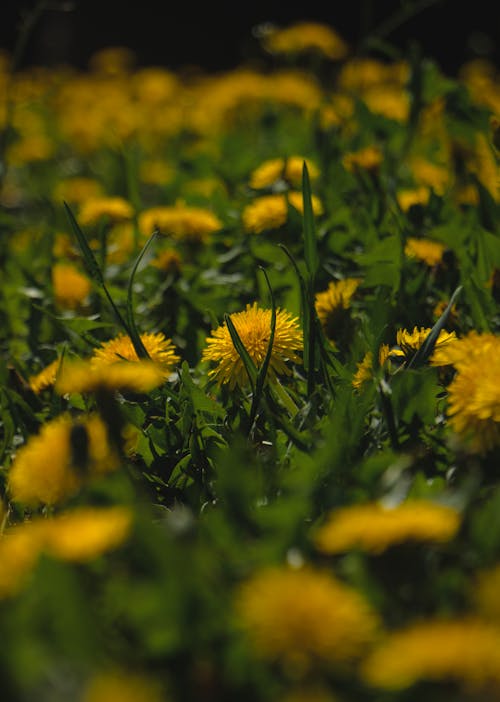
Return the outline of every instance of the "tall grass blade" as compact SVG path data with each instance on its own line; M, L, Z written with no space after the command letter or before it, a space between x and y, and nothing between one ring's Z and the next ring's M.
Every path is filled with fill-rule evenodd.
M303 202L303 220L304 242L304 256L309 276L313 283L319 266L319 260L316 235L311 192L310 179L306 163L304 160L303 167L302 180Z
M243 363L249 379L252 391L254 394L257 381L257 377L258 373L257 368L254 362L240 338L232 320L228 314L224 314L224 319L228 328L233 344Z
M262 267L261 269L264 275L269 290L271 302L271 321L269 341L264 360L260 368L257 373L255 384L255 391L253 396L250 414L250 426L253 425L255 418L261 399L266 376L269 365L271 359L275 333L276 323L276 309L274 295L266 272Z
M152 243L159 233L158 230L154 230L139 254L134 264L129 278L127 290L126 315L129 335L137 355L140 358L151 360L149 354L142 341L135 322L133 307L133 283L139 264Z

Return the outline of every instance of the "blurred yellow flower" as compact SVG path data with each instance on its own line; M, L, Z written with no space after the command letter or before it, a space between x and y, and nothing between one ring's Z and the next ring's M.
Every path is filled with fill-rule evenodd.
M258 167L251 172L249 180L249 186L255 189L260 189L268 187L280 179L287 181L292 187L301 188L304 161L306 164L310 180L316 180L319 176L319 170L315 163L300 156L291 156L286 158L278 158L265 161Z
M135 213L132 206L126 199L119 197L102 197L94 197L86 200L81 203L77 218L79 223L83 226L88 226L97 224L101 220L106 220L113 223L131 219Z
M95 558L121 545L127 537L131 529L133 516L128 508L120 506L103 508L85 507L78 507L45 520L41 523L43 550L57 559L78 562L84 562Z
M443 196L452 181L451 172L449 168L445 166L433 163L421 157L415 156L410 161L409 165L415 182L419 185L426 186L432 188L436 194Z
M442 261L443 255L447 247L441 243L424 237L420 238L412 237L408 237L405 247L404 252L407 257L417 259L432 267L439 265Z
M378 503L356 504L335 510L329 516L327 520L316 532L314 542L321 552L333 554L353 549L358 549L377 554L396 544L408 541L445 542L453 538L460 526L461 516L454 508L424 500L412 500L390 508Z
M383 159L383 155L381 149L376 146L369 146L357 151L349 152L345 153L342 159L342 163L345 169L351 172L356 172L357 169L363 169L369 171L377 171Z
M333 60L343 59L349 51L348 45L332 27L326 24L315 22L297 22L286 28L270 27L264 34L262 38L263 45L270 53L283 54L300 54L313 51L317 52Z
M74 361L65 363L55 384L55 389L59 394L104 391L128 391L140 393L146 393L164 383L165 377L163 369L155 363L147 360L133 361L117 361L111 364L96 364L89 361Z
M258 654L266 659L279 662L293 670L296 676L305 675L315 666L327 663L343 667L352 663L364 654L376 638L379 622L377 615L359 593L334 578L330 573L308 567L295 570L283 567L274 567L257 572L240 586L235 599L235 611L238 622Z
M257 234L267 230L277 229L284 225L288 219L288 203L294 207L297 211L303 214L303 197L301 192L295 191L291 191L286 194L277 194L265 195L257 198L243 209L242 216L242 220L244 228L247 232ZM311 198L312 202L313 213L317 216L323 214L323 207L320 199L313 194Z
M28 380L30 386L34 393L38 394L43 390L54 385L59 368L60 369L62 362L62 358L57 358L38 373L29 377Z
M482 688L486 696L474 697L474 699L490 699L487 694L490 684L498 690L500 683L500 628L493 626L487 622L471 619L423 621L392 633L366 658L361 667L362 677L370 686L391 690L401 690L409 687L420 681L455 681L465 690L479 694Z
M403 212L407 212L412 207L416 205L426 206L429 201L430 195L430 190L428 186L420 186L416 188L406 188L399 190L396 194L396 198L400 207Z
M90 279L84 274L79 271L74 265L62 262L54 264L52 271L52 283L55 301L56 305L62 308L75 310L83 306L90 293L92 286Z
M223 224L213 212L204 208L181 205L174 206L162 206L150 208L140 213L138 220L139 229L143 235L150 236L156 228L163 234L177 240L203 243L209 240L211 235L222 228Z
M81 176L75 176L58 182L53 191L53 200L58 203L65 201L70 205L79 205L85 201L104 196L104 188L100 182L92 178Z
M97 369L104 366L109 369L110 364L115 364L121 361L129 361L137 363L140 361L129 336L121 334L114 338L101 344L101 346L95 349L91 359L93 366ZM164 378L168 377L171 373L175 364L180 361L180 357L176 354L174 343L161 332L145 333L140 335L141 340L152 361L156 364L162 373ZM119 376L121 370L116 372Z
M475 574L471 588L472 601L479 616L490 622L494 622L500 626L500 600L499 596L500 588L500 564L494 566L480 571Z
M80 702L167 702L159 684L153 679L142 674L133 673L128 670L115 670L111 671L105 671L95 674L89 681Z
M242 360L234 346L228 327L225 323L212 331L211 337L207 338L202 360L217 363L216 367L209 371L209 376L217 379L219 385L228 383L231 390L237 385L243 387L248 385L248 377ZM265 358L270 338L272 313L270 309L260 309L255 301L253 305L247 304L245 311L233 313L230 317L242 342L256 366L260 368ZM302 347L302 333L295 318L285 310L277 309L276 314L276 323L274 339L267 377L273 381L277 375L289 375L291 371L288 366L288 362L301 363L301 358L296 354Z
M41 534L29 521L8 529L0 535L0 599L15 595L22 589L37 562L41 546Z
M44 424L37 435L31 436L25 444L18 449L8 474L8 490L12 500L27 506L36 506L40 504L54 505L76 493L85 480L114 470L118 465L118 457L109 446L106 427L98 416L89 416L79 420L73 420L69 415L63 415Z

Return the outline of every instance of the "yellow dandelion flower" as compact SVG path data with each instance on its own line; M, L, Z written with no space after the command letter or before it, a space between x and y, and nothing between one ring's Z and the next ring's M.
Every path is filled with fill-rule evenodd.
M397 192L396 198L402 211L407 212L412 206L419 205L425 206L429 202L430 194L430 189L426 186L420 186L416 188L403 189Z
M99 673L93 676L88 683L84 692L81 702L165 702L165 697L159 684L154 680L141 674L128 671L113 670Z
M303 215L303 197L301 192L292 191L286 194L277 194L265 195L257 198L251 203L245 207L242 213L242 220L244 228L247 232L257 234L267 230L277 229L283 226L287 222L288 216L288 202ZM323 213L323 207L320 199L316 196L312 195L312 204L313 212L317 217Z
M131 204L123 198L119 197L106 197L94 197L86 200L81 203L78 215L78 221L83 226L95 225L100 221L104 219L114 223L132 218L134 214L134 210Z
M497 688L500 683L500 629L486 622L471 618L460 620L442 620L422 622L414 624L405 629L390 634L384 642L369 655L362 665L362 677L369 685L389 690L399 690L407 688L420 681L455 681L469 690L476 690L493 685Z
M127 391L141 393L146 393L164 383L165 377L163 370L156 364L149 361L141 360L136 362L120 361L110 364L96 364L89 361L69 362L65 364L56 382L55 389L59 394L74 393L83 393L101 391Z
M139 229L143 235L150 236L156 228L163 234L178 240L202 243L208 241L213 233L221 229L223 225L219 218L211 211L203 208L180 205L170 207L164 206L155 207L145 210L139 215L138 222Z
M18 593L26 583L37 562L41 548L41 541L39 532L31 523L27 522L6 530L0 537L0 599L12 596Z
M415 157L411 159L409 166L414 179L418 185L422 185L432 188L437 195L444 195L452 180L450 171L447 167L433 163L421 157Z
M484 355L493 355L497 350L497 336L492 334L482 334L474 330L464 336L459 338L454 338L450 343L436 347L433 352L430 358L430 364L437 366L452 365L459 366L463 363L467 363L478 355L483 355L481 349L484 349Z
M375 146L369 146L357 151L347 153L343 156L342 161L344 168L350 172L355 172L358 168L369 171L377 171L382 163L383 157L381 149Z
M112 76L128 72L132 68L135 63L135 56L132 50L126 47L118 46L110 46L94 52L91 56L89 62L90 68L94 71Z
M58 306L62 308L75 310L82 306L85 302L91 290L91 282L89 278L78 270L73 264L57 263L53 266L52 273L52 283L55 301Z
M29 377L28 380L30 387L35 394L39 394L43 390L54 385L59 370L62 362L62 358L58 358L44 368L38 373Z
M219 384L229 383L230 389L234 389L236 385L243 387L248 385L248 377L243 363L234 345L227 325L224 323L212 332L212 336L205 341L207 345L202 354L202 360L217 363L216 367L209 371L209 376L217 379ZM265 358L270 338L272 312L268 309L260 309L255 301L252 306L248 303L244 311L231 314L230 317L243 344L257 367L261 366ZM301 358L296 354L302 347L302 334L296 318L292 317L287 311L279 309L276 312L276 325L271 357L268 369L268 379L274 380L277 376L290 374L288 362L301 363Z
M457 371L448 387L447 412L450 426L462 443L472 451L483 454L500 445L500 387L498 381L500 374L500 342L497 336L497 341L488 348L488 343L477 353L465 361L454 363ZM492 350L493 354L488 353Z
M318 530L315 536L315 544L321 552L333 554L352 549L358 549L377 554L396 544L408 541L445 542L453 538L460 526L460 515L456 510L450 507L425 500L412 500L395 507L389 508L380 503L357 504L335 510Z
M141 340L152 361L159 367L166 379L170 375L175 364L179 362L180 358L175 352L175 347L172 341L161 332L145 333L140 335ZM138 363L139 359L130 338L123 333L114 338L101 344L99 348L95 349L91 361L95 367L106 366L122 361L130 361Z
M272 28L266 31L262 39L263 45L270 53L281 54L300 54L307 52L315 51L333 60L343 59L347 54L349 49L347 44L331 26L315 22L297 22L286 28Z
M142 161L139 171L139 177L143 183L155 185L165 185L173 180L175 173L174 168L163 160L155 159Z
M268 187L280 179L284 179L293 187L299 188L302 182L303 164L306 163L307 168L310 180L316 180L319 176L319 169L311 160L298 156L291 156L287 158L277 158L266 161L250 173L249 186L255 189L260 189Z
M431 328L417 327L415 326L411 332L405 329L398 329L396 335L396 346L391 348L388 354L389 358L399 359L403 361L410 360L415 353L422 345L431 331ZM439 334L434 347L434 354L438 349L443 349L456 342L456 335L454 331L450 332L442 329Z
M316 293L315 300L315 306L316 312L328 339L336 339L345 323L346 311L350 308L352 299L361 282L361 279L351 278L347 278L339 281L331 281L325 291Z
M79 205L85 201L104 196L104 188L99 182L92 178L80 176L76 176L61 181L55 186L52 197L55 202L61 202L65 201L71 205Z
M372 113L378 114L398 122L406 122L408 118L410 106L410 98L408 92L400 86L379 84L369 88L363 92L362 98Z
M407 257L417 259L432 267L439 265L442 261L443 255L446 250L446 246L439 242L434 241L430 239L424 238L409 237L406 242L404 253Z
M354 389L359 390L365 382L371 378L372 376L373 356L372 352L367 352L364 356L362 360L357 364L357 369L355 373L352 381L352 385Z
M74 421L71 417L64 415L46 423L37 435L33 436L17 451L8 475L8 489L13 501L32 506L43 504L54 505L77 492L85 478L99 475L117 468L118 458L108 443L106 427L97 416L90 416L80 421ZM79 439L81 445L77 445L75 437Z
M165 272L180 272L182 261L180 254L173 249L162 249L155 258L151 260L151 265Z
M366 652L367 648L375 639L379 623L377 616L359 593L337 580L329 573L307 567L295 570L282 567L275 567L258 572L241 585L235 599L235 610L238 621L257 653L266 659L279 662L305 674L317 664L326 663L343 666L353 662Z
M132 524L132 512L127 508L119 506L107 508L80 507L43 521L41 525L43 537L43 548L49 555L62 560L78 562L84 562L97 557L121 545L129 534Z

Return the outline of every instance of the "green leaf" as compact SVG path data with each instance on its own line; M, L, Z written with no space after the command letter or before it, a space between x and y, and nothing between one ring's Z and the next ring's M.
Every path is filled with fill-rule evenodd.
M303 166L302 181L303 203L303 218L304 240L304 256L310 279L314 280L317 271L319 266L319 261L315 228L310 181L306 162L304 161Z
M243 363L249 379L252 390L254 394L256 385L258 373L257 368L253 360L249 354L240 338L238 333L229 315L225 313L224 318L230 334L233 344Z
M276 324L276 307L273 293L266 271L262 268L265 278L270 294L272 310L271 311L271 324L269 340L264 360L261 367L258 371L255 383L255 391L253 396L250 414L250 426L252 426L259 406L267 372L272 354Z
M146 252L153 241L160 232L156 229L151 235L136 259L129 278L127 292L126 312L128 332L137 355L139 359L147 359L151 360L148 352L143 343L136 325L133 310L133 284L136 272L141 261Z

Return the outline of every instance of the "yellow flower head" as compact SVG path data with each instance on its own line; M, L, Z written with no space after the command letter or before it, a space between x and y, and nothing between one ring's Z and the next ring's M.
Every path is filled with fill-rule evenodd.
M392 508L387 508L379 503L358 504L334 510L324 525L319 528L315 536L315 544L320 551L333 554L353 549L359 549L373 553L380 553L393 545L408 541L445 542L453 538L460 525L460 514L450 507L424 500L413 500Z
M432 267L439 265L442 261L443 255L446 250L446 246L444 244L425 238L408 237L405 248L405 255L410 258L414 258L423 262Z
M348 278L338 281L331 281L326 290L316 294L315 301L315 306L316 312L328 339L333 339L339 334L339 329L344 323L345 311L349 309L352 298L360 284L362 280L353 278Z
M234 346L228 327L225 323L212 332L212 336L206 339L207 345L203 352L202 360L217 363L216 367L209 371L209 376L216 378L219 384L229 383L230 389L234 389L236 385L243 387L248 385L248 378L243 362ZM266 355L270 338L272 310L262 309L254 301L253 305L247 304L245 311L231 314L230 317L242 342L258 369L261 366ZM297 353L302 347L302 334L296 318L292 317L287 311L278 309L276 313L276 325L272 351L267 376L272 380L279 375L291 374L287 362L302 363Z
M327 663L343 666L353 662L364 653L376 636L379 619L361 595L326 572L307 567L296 570L282 567L274 567L258 572L240 586L236 596L235 609L238 621L258 654L269 660L279 662L305 674L316 664Z
M81 176L77 176L60 181L55 187L53 193L53 201L60 203L64 201L71 205L75 204L79 205L85 201L101 197L104 195L104 190L102 185L94 179Z
M298 22L286 28L272 28L263 35L263 45L270 53L281 54L299 54L314 51L333 60L343 59L348 54L348 45L333 28L325 24L313 22Z
M40 504L54 505L76 493L86 478L103 474L117 468L119 459L109 445L106 428L98 416L90 416L80 421L75 421L66 414L44 424L39 434L31 437L17 452L8 475L8 489L13 500L28 506L36 506Z
M53 385L54 385L58 371L61 365L62 360L59 357L35 375L29 377L28 382L33 392L37 394L43 390Z
M97 364L87 361L65 363L56 383L55 389L59 394L74 393L81 393L101 391L128 391L140 393L145 393L163 384L165 377L164 371L154 362L143 360L133 362L120 361L110 364Z
M203 243L208 241L213 233L221 229L223 225L217 216L209 210L198 207L190 207L182 205L178 205L170 207L164 206L155 207L145 210L139 215L138 222L139 229L143 235L150 236L156 228L163 234L176 240Z
M44 551L56 558L67 561L84 562L97 557L108 551L117 547L123 543L129 534L132 523L132 514L128 508L119 506L107 508L80 507L45 520L41 524Z
M143 675L126 671L114 670L96 674L90 680L80 702L165 702L165 697L160 686L152 679Z
M411 359L416 352L422 345L431 331L431 328L419 328L415 326L412 332L405 329L398 329L396 336L396 346L391 348L388 354L389 358L407 361ZM434 347L434 354L438 350L450 347L456 342L456 335L454 331L448 332L442 329L439 334Z
M263 163L251 173L249 181L250 187L257 189L265 188L270 186L278 180L283 179L289 183L292 187L299 188L302 182L303 165L305 160L310 180L316 180L319 176L319 170L313 162L300 156L291 156L287 158L278 158L266 161Z
M407 212L412 206L419 205L425 206L429 202L430 194L430 190L428 186L423 186L423 185L416 188L403 189L397 192L396 197L399 205L402 211Z
M250 204L245 207L242 213L242 220L244 228L247 232L258 234L266 230L278 229L286 223L288 218L288 207L287 200L299 212L303 215L303 197L301 192L291 191L286 194L277 194L265 195L257 198ZM323 206L318 196L312 195L312 204L313 212L317 217L323 213Z
M166 379L173 370L174 365L180 361L180 357L175 352L175 347L172 341L161 332L140 334L140 338L152 361L159 367ZM95 349L91 360L94 367L108 366L124 360L138 363L139 359L129 336L122 334L102 344L99 348ZM117 371L118 375L122 371Z
M56 303L59 307L67 309L77 309L83 305L91 290L91 282L87 276L83 274L72 264L60 263L56 263L52 270L52 282L55 300Z
M0 600L18 593L25 583L36 563L40 552L41 542L37 529L31 523L27 522L8 529L0 535Z
M385 641L369 655L362 665L362 676L369 685L389 690L399 690L407 688L420 681L455 681L468 690L479 690L493 684L497 689L500 684L500 628L483 621L472 619L458 620L440 620L417 623L389 635ZM489 699L482 696L473 699Z
M443 195L451 182L451 175L450 171L447 167L433 163L421 157L416 157L411 159L410 164L410 168L414 179L418 185L430 187L439 195Z
M500 371L500 337L488 334L476 336L478 342L477 347L467 358L458 358L462 340L459 341L454 364L457 372L448 387L447 412L451 428L465 446L474 452L484 453L500 445L500 386L498 382ZM465 345L470 345L468 339Z
M342 163L345 169L351 172L355 172L358 168L370 171L376 171L378 170L383 159L383 155L381 149L375 146L369 146L357 151L346 153L342 159Z
M104 219L114 223L126 220L130 220L134 214L133 206L126 200L120 197L95 197L86 200L81 203L78 215L78 221L83 226L95 225L100 221Z
M181 269L182 261L180 254L176 250L169 248L160 251L156 257L151 260L151 265L166 273L178 272Z
M365 382L371 378L372 376L373 356L372 352L367 352L364 356L362 360L357 364L357 369L352 381L352 385L354 389L359 390Z

